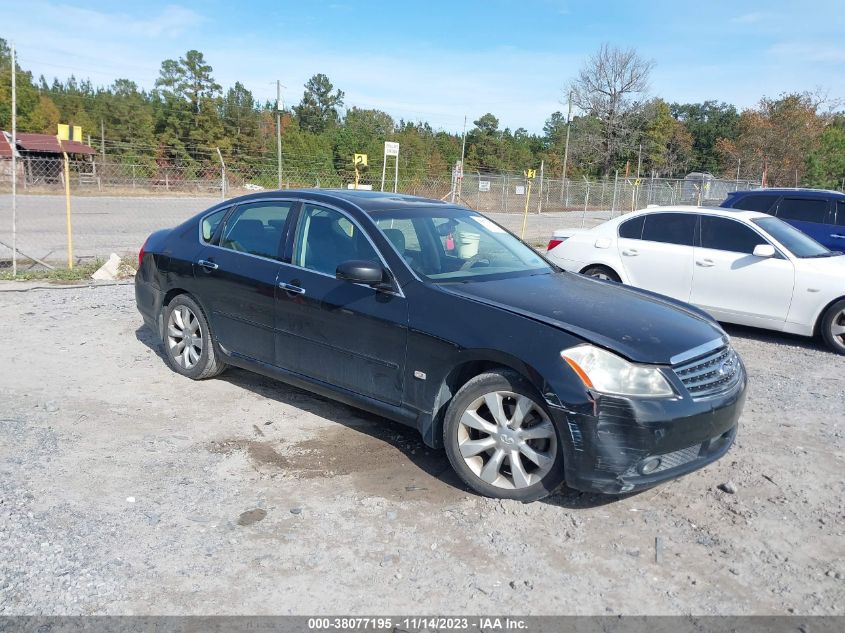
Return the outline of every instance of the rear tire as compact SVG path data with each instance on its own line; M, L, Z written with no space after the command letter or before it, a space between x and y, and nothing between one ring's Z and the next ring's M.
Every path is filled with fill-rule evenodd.
M618 283L622 281L616 272L605 266L597 265L595 266L591 266L582 271L582 274L586 276Z
M839 354L845 355L845 299L836 302L828 308L823 317L820 326L821 333L827 345L835 352Z
M181 294L172 299L164 309L164 323L163 342L165 359L169 367L178 373L194 380L200 380L217 376L225 370L226 366L220 358L215 346L215 342L203 310L193 298L186 294Z
M530 384L516 372L503 370L481 374L467 382L452 399L447 410L444 423L444 444L449 461L458 475L471 489L484 496L529 502L548 496L564 481L563 446L557 429L550 416L542 398Z

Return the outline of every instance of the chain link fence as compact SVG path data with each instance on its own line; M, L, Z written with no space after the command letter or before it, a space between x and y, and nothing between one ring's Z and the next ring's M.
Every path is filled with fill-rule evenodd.
M151 159L133 160L109 155L91 160L69 160L74 255L78 258L105 258L112 252L134 254L151 231L178 223L221 199L278 187L278 164L242 160L232 166L210 160L179 164ZM451 201L490 214L518 235L522 233L524 211L528 211L524 237L530 244L543 245L555 229L595 225L611 217L650 205L693 204L718 204L731 191L760 186L749 180L634 178L615 177L601 180L536 178L529 183L522 174L466 172L462 179L413 175L400 167L395 189L400 193ZM20 259L64 263L67 255L67 237L64 163L61 157L22 157L17 164L17 242ZM283 188L347 188L355 178L351 174L324 168L297 168L287 164L282 175ZM0 200L0 267L11 260L11 196L1 195ZM381 190L381 171L363 173L358 186ZM11 170L0 181L0 194L11 192ZM384 189L393 191L393 174L386 175Z

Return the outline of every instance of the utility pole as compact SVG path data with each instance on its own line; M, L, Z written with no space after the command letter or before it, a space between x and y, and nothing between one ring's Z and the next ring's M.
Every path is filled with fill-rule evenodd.
M101 152L102 160L105 161L105 153L104 130L104 123L102 118L100 122L101 124Z
M570 91L568 98L568 106L566 128L566 134L564 158L563 162L561 196L561 202L564 202L564 192L566 187L568 152L570 137L570 121L572 105L572 91Z
M17 270L16 227L16 186L17 174L16 169L17 165L16 156L17 151L16 146L16 65L15 46L12 42L11 47L11 99L12 103L11 118L11 130L12 144L11 142L12 160L12 271L13 277L16 277Z
M278 189L282 189L283 177L282 147L281 134L281 111L282 107L281 94L281 85L280 80L276 80L277 88L276 114L277 132L277 149L278 171Z
M465 114L464 120L462 138L461 161L461 177L455 184L458 189L458 196L460 199L460 194L462 190L462 184L464 169L465 149L467 116ZM455 201L455 194L453 190L452 200L451 200L453 204Z

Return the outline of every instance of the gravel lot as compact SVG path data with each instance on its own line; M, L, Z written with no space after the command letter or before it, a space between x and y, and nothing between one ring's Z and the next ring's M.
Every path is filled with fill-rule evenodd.
M412 430L237 369L199 384L168 371L135 310L131 285L17 291L26 285L0 284L2 390L0 394L0 614L308 614L312 613L729 614L842 614L845 609L845 440L845 362L815 342L743 328L729 329L750 373L750 391L736 447L724 459L704 470L636 496L617 498L564 492L530 505L477 498L462 488L443 454L426 449ZM736 485L735 495L716 488L729 480Z
M176 225L191 216L219 202L220 198L76 196L72 200L74 251L76 257L107 257L112 251L122 255L136 253L148 235L155 230ZM59 262L67 261L65 198L55 195L18 195L17 231L18 248L29 256ZM609 217L609 212L590 211L586 215L579 212L548 213L541 216L529 214L526 230L526 240L531 243L546 243L556 228L581 227L583 217L585 226L592 226ZM11 195L0 195L0 241L11 244ZM518 235L521 231L523 216L517 213L494 213L490 215ZM0 244L0 259L11 258L11 250Z

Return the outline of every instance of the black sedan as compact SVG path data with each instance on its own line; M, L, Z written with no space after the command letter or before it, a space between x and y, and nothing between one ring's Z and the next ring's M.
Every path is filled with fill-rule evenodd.
M417 428L428 446L445 448L450 462L466 484L481 494L529 501L544 497L564 482L580 490L620 493L646 488L704 466L725 454L734 441L747 383L743 366L718 324L700 310L658 295L561 271L490 219L472 210L418 197L357 191L293 190L259 193L223 202L174 228L151 234L140 253L136 287L136 303L147 325L160 336L171 369L194 380L216 376L228 366L244 367Z

